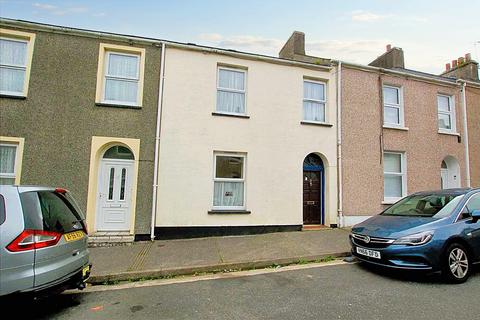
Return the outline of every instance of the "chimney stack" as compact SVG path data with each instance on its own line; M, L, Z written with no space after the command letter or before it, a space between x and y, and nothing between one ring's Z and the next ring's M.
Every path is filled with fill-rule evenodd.
M440 75L442 76L473 81L479 81L478 66L478 62L477 62L471 58L471 54L467 52L464 56L452 61L450 67L450 63L446 63L446 70Z
M282 58L288 59L292 59L294 60L296 55L305 55L305 36L304 32L294 31L290 37L282 48L279 53L279 57Z
M394 69L396 68L405 69L403 49L396 47L392 47L390 43L386 47L387 51L368 65L381 68Z

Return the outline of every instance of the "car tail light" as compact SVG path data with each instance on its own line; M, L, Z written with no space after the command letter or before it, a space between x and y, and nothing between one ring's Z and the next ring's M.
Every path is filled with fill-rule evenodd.
M7 249L12 252L19 252L48 247L56 245L59 241L62 235L60 233L47 231L35 230L28 229L23 231L20 235L7 246Z
M65 195L65 194L69 191L63 188L57 188L56 187L55 192L58 193Z

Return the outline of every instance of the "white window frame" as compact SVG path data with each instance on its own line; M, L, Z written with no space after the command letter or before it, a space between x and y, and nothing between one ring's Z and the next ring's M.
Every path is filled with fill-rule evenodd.
M383 112L383 123L385 127L401 128L405 128L404 113L404 112L403 89L403 88L404 87L391 85L383 84L382 87ZM389 88L398 90L398 102L400 103L396 104L386 103L385 98L383 94L383 89L385 88ZM385 119L385 107L389 107L398 109L399 111L399 123L394 123L386 122Z
M405 152L388 151L383 151L383 159L386 154L390 154L401 155L400 160L401 162L400 167L401 171L400 173L396 172L385 172L385 163L383 160L383 184L384 196L383 194L384 199L383 204L393 204L407 195L407 173L406 156ZM385 197L385 176L402 176L402 195L399 197Z
M303 79L303 87L301 88L304 88L306 82L323 85L324 93L324 98L323 100L319 100L315 99L305 98L305 94L303 92L302 109L302 114L303 122L320 123L328 123L327 112L327 83L323 81L314 80L308 79ZM307 120L305 117L305 113L304 102L312 102L319 103L323 104L324 110L324 121Z
M440 94L437 94L437 121L438 131L441 133L456 133L456 127L455 106L455 101L451 95L443 94L438 93ZM441 128L438 125L439 116L440 114L447 115L450 117L451 127L451 129ZM448 98L450 109L450 111L442 111L439 109L438 98L440 97L444 97Z
M14 184L17 184L17 176L18 170L17 166L18 166L19 149L19 145L14 143L7 143L1 142L0 145L0 147L6 146L7 147L14 147L15 149L14 168L13 173L4 173L0 172L0 178L15 179Z
M216 92L218 97L218 91L237 93L243 93L244 97L244 112L242 113L229 112L223 111L218 109L218 99L216 96L216 102L215 113L235 115L247 115L247 70L239 68L228 67L224 66L218 66L217 69L217 77ZM219 81L220 75L220 70L224 70L236 72L240 72L244 74L244 90L239 90L230 88L220 87Z
M125 53L107 49L105 52L105 62L103 82L104 83L102 95L102 102L108 104L122 105L129 106L133 105L138 106L140 105L139 101L140 97L140 78L141 58L142 58L140 53ZM127 101L112 100L108 100L105 98L106 90L106 85L107 79L120 80L122 81L135 82L137 86L137 96L135 102ZM136 77L122 77L110 75L108 73L109 60L111 54L124 56L137 57L137 70Z
M1 95L17 97L27 97L29 87L30 73L32 66L33 51L36 34L32 33L23 32L9 29L0 28L0 38L6 40L26 43L27 44L25 60L25 65L2 65L2 67L19 70L24 70L25 72L24 80L22 88L22 92L0 91Z
M243 206L214 206L213 204L214 198L214 194L212 196L212 210L226 210L224 211L232 210L246 210L246 154L238 153L214 152L213 175L213 185L212 191L214 192L215 182L243 182ZM218 156L231 157L237 157L242 158L242 172L243 174L241 179L237 178L216 178L216 165Z

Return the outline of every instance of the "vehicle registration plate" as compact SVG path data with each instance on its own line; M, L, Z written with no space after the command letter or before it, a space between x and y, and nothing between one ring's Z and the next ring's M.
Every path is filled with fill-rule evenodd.
M358 254L366 256L377 259L381 259L381 255L379 251L372 250L359 247L356 247L356 251Z
M88 265L89 266L85 266L82 270L82 277L85 279L90 273L90 266Z
M84 232L82 231L74 231L76 232L72 232L65 234L64 235L65 240L68 242L79 240L83 238L84 236Z

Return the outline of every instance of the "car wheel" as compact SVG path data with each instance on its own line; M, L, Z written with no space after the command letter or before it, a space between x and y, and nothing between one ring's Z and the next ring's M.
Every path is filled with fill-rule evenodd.
M455 283L462 283L466 281L470 275L471 271L471 265L469 257L468 252L464 246L457 243L452 243L447 249L445 253L443 264L443 271L444 275L448 281Z

